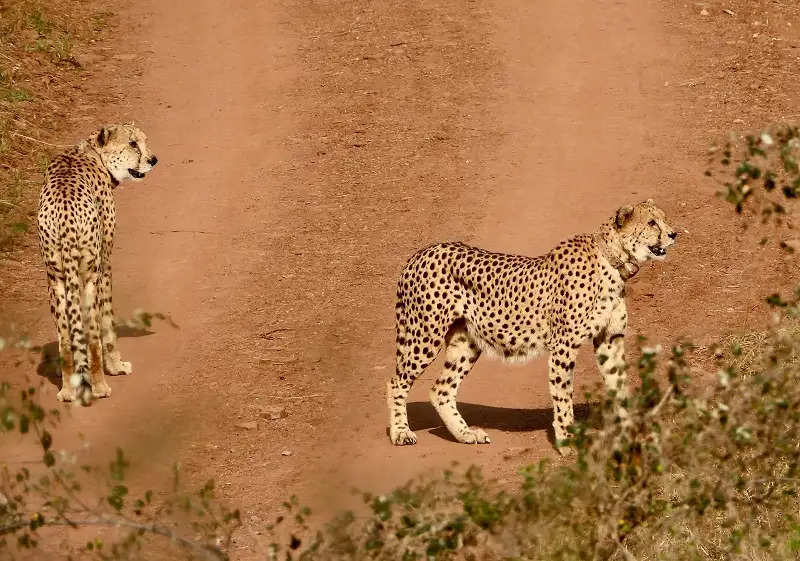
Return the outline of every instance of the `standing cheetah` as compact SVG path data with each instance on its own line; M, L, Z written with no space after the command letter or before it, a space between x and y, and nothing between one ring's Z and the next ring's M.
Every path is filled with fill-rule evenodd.
M84 404L92 397L108 397L112 393L103 375L129 374L132 370L131 363L121 361L113 325L111 260L115 223L115 207L113 190L124 178L141 179L157 164L157 158L148 150L144 133L132 125L110 125L88 139L56 156L47 168L38 213L39 240L48 279L51 312L57 326L63 386L56 396L61 401L71 401L79 397Z
M545 351L549 352L549 387L553 402L556 445L563 454L569 426L573 423L573 372L578 349L586 339L593 339L597 364L609 389L616 390L619 397L627 394L623 344L627 315L624 297L625 281L637 273L640 265L649 260L662 260L678 234L665 222L665 213L650 200L633 206L624 206L594 234L579 235L565 241L542 257L530 257L493 253L458 243L440 243L421 250L411 257L398 282L396 313L397 344L396 375L386 384L391 440L395 445L416 444L416 437L408 425L407 396L415 380L445 347L444 371L430 390L431 402L452 435L461 443L490 443L485 431L469 427L456 408L456 394L460 384L484 350L509 361L526 361Z

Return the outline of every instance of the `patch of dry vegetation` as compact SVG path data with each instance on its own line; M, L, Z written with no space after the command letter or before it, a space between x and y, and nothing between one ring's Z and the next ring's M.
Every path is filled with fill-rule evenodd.
M785 360L790 361L793 366L800 366L800 349L795 348L797 341L800 341L800 322L795 320L779 323L766 330L749 331L729 335L722 340L720 346L720 352L735 370L744 374L752 374L764 366L766 361L770 359L769 349L779 347L785 351Z
M57 146L50 144L64 125L64 118L70 108L80 101L82 94L80 83L84 68L74 51L81 46L102 39L110 16L107 12L97 10L95 3L55 0L44 2L33 0L10 0L0 4L0 251L8 250L20 234L32 229L42 172Z
M626 423L615 417L612 400L605 400L601 418L575 428L576 465L561 467L533 466L523 469L520 488L512 492L482 478L478 469L415 481L385 496L364 495L372 514L364 517L346 513L316 535L297 530L268 559L391 559L558 560L796 559L800 552L800 515L798 508L800 442L800 373L794 360L786 360L800 349L797 337L766 344L764 366L751 375L737 375L732 367L720 372L716 384L703 388L692 387L682 348L676 347L667 362L645 349L637 366L643 382L628 402L630 417ZM303 522L307 513L290 502L286 507Z

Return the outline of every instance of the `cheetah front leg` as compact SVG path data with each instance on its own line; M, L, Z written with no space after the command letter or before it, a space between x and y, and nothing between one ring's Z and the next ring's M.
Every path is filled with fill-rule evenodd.
M103 359L105 371L108 375L126 375L132 373L132 364L121 360L121 356L117 346L117 338L114 326L112 299L112 278L110 265L107 265L100 275L98 297L101 336L103 347Z
M474 444L491 443L488 436L482 429L469 427L457 409L456 396L460 384L470 371L481 354L480 350L468 333L463 325L451 329L446 338L446 349L443 373L435 382L429 393L430 399L437 412L451 434L461 443Z
M571 437L568 430L574 421L573 396L573 374L577 350L566 344L562 344L555 348L551 353L549 360L549 387L554 409L554 419L553 424L556 447L560 454L565 456L571 453L572 449L565 445Z
M626 370L626 365L624 357L624 332L627 326L627 313L625 301L621 299L612 310L608 325L594 340L596 362L604 380L605 385L610 392L614 392L618 401L618 413L621 418L625 418L627 413L622 402L629 397Z

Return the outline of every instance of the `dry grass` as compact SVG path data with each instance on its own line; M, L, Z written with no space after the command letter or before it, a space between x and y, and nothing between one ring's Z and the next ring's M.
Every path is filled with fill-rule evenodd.
M792 352L783 358L788 365L795 366L800 365L800 353L794 351L800 338L800 321L794 320L788 320L777 324L768 330L750 331L729 335L722 340L720 346L720 351L726 363L739 372L750 374L765 366L765 362L770 361L770 351L778 347Z
M97 9L97 3L54 0L43 2L31 0L10 0L0 4L0 251L7 251L22 232L31 231L42 173L55 148L51 142L65 123L64 117L81 96L80 83L84 66L75 53L81 46L101 40L108 25L109 14Z

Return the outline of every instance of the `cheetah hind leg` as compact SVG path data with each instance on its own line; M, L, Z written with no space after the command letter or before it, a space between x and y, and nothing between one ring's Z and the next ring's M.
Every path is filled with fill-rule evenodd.
M68 321L66 313L66 292L64 280L53 275L49 283L49 290L51 309L58 333L59 362L62 378L62 386L56 397L60 402L70 402L76 399L76 390L73 386L72 381L74 366L73 367Z
M105 373L111 376L131 374L133 370L130 362L122 361L120 351L116 348L117 338L113 322L113 311L111 291L111 274L108 269L102 273L98 285L99 299L100 324L103 352L103 360Z
M416 436L410 429L407 410L407 398L415 380L435 358L439 351L441 342L436 342L434 337L427 337L433 341L430 349L409 339L404 329L398 323L397 359L396 374L387 384L387 392L386 396L389 413L389 436L392 443L399 446L416 444L417 440Z
M410 387L409 379L413 381L413 377L405 380L400 377L400 375L396 375L387 384L387 402L390 416L389 423L389 436L391 443L397 446L413 445L417 443L417 438L414 432L409 428L407 413L407 397Z
M83 308L83 315L86 320L85 326L88 336L89 366L92 398L110 397L112 392L110 387L105 380L100 328L98 319L97 292L98 273L93 272L87 275L84 285Z
M106 374L111 376L124 375L130 375L133 371L131 362L121 360L121 355L119 351L116 350L104 355L105 369Z
M481 354L480 349L469 334L463 320L451 328L446 337L446 344L445 361L442 375L435 382L429 393L431 402L452 436L461 443L472 444L490 443L489 437L483 430L469 426L458 411L456 404L456 396L460 384L470 371Z

